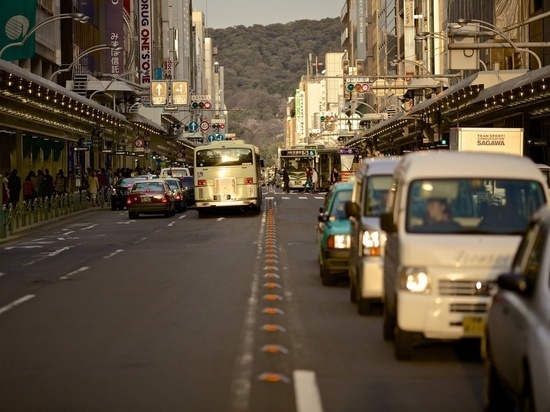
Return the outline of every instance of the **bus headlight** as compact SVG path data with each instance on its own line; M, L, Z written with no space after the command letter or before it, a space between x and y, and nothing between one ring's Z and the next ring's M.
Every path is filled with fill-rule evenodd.
M345 234L341 234L339 235L330 235L327 239L327 247L330 249L349 249L350 247L350 237L348 234L344 235Z
M399 278L399 285L401 290L408 291L414 293L429 293L431 289L431 280L426 268L413 267L409 268L403 268L400 273Z
M376 230L372 231L366 231L362 233L362 237L363 256L381 256L385 244L386 236L385 232Z

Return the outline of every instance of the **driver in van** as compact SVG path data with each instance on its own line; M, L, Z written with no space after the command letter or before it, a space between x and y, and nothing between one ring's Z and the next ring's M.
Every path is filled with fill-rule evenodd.
M450 207L446 199L442 198L429 198L427 201L427 214L424 223L426 226L446 224L453 224Z

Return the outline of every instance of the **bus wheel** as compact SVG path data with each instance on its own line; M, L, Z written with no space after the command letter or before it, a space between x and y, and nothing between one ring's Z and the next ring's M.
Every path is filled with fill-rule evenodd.
M205 211L201 209L197 209L199 219L200 218L204 218L206 215L206 211Z

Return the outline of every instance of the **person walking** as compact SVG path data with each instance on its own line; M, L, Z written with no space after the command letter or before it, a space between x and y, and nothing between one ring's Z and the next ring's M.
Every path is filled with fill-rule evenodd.
M330 185L332 185L337 182L339 178L339 174L336 167L334 167L330 175Z
M43 178L42 179L38 188L38 193L39 197L45 198L46 197L51 198L54 188L53 178L49 172L49 169L45 169Z
M94 207L99 205L98 201L98 197L97 197L100 186L98 179L94 170L91 170L88 179L88 191L90 195L90 198L92 206Z
M17 174L18 173L17 169L13 169L8 179L8 188L10 200L11 204L15 207L19 202L19 200L22 188L22 184L21 179Z
M305 188L305 192L308 193L312 190L313 186L312 179L312 172L310 166L306 167L306 182L304 186Z
M66 191L66 179L64 175L63 169L59 169L58 173L56 175L54 186L55 192L57 196L63 195Z
M25 179L23 183L23 200L27 202L27 203L31 203L37 196L38 190L36 183L36 176L34 171L30 171Z
M11 172L6 172L4 176L0 176L1 179L2 191L3 198L2 199L3 205L8 206L10 202L8 186L8 177L10 173Z
M284 192L289 193L290 193L289 186L290 182L290 178L288 172L286 168L283 168L282 175L283 173L283 178Z
M66 179L66 189L68 194L72 195L76 190L77 192L76 181L75 176L73 170L69 171L67 176Z
M312 171L312 179L313 193L318 192L318 174L316 170L316 169L313 168Z

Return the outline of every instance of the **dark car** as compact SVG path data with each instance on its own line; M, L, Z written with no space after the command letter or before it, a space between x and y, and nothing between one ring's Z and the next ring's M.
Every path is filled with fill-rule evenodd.
M177 178L162 178L167 182L171 189L174 194L175 200L175 206L176 212L182 212L187 210L187 194L179 179Z
M175 197L168 184L164 179L149 179L135 182L128 195L127 202L128 213L130 219L134 219L138 218L140 213L147 214L164 214L167 218L175 213Z
M132 187L135 182L143 180L147 180L147 177L130 177L119 179L111 188L111 210L123 210L126 205L127 198L130 191Z
M180 177L179 179L183 187L187 194L187 206L193 206L195 203L194 184L194 180L193 176L186 176L184 177Z

